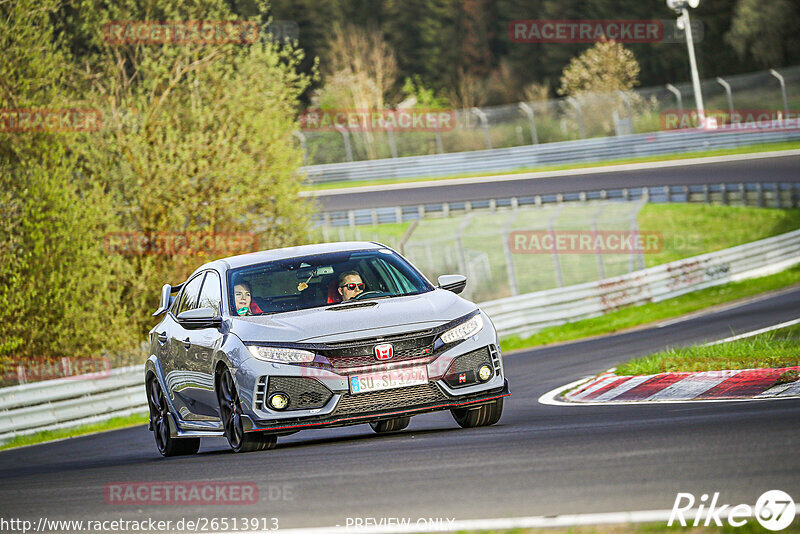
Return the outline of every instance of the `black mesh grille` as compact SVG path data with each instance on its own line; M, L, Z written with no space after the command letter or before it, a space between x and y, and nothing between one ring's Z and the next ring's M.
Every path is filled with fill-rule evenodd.
M448 374L453 373L465 372L469 370L477 370L481 365L485 364L493 367L491 358L488 347L485 347L460 356L454 360L448 370Z
M452 362L445 375L444 379L449 386L455 388L473 385L479 382L477 370L483 365L487 365L494 370L495 374L499 374L499 367L495 367L494 360L490 352L490 347L483 347L483 348L470 352L458 357Z
M262 409L269 398L273 393L282 392L289 396L290 401L285 410L295 410L320 408L326 404L332 396L332 392L317 380L310 378L274 376L268 378L268 388L264 387L268 377L261 377L256 392L256 407Z
M347 393L341 398L335 410L333 415L349 415L382 411L400 408L409 408L447 400L447 398L435 383L424 384L389 390L356 394L355 395Z
M383 338L372 338L349 343L334 344L328 345L325 349L317 351L329 360L334 369L343 369L359 367L383 363L390 363L408 360L433 357L435 335L432 330L397 336L387 336ZM384 343L391 343L393 347L393 357L387 361L378 361L374 354L374 346Z

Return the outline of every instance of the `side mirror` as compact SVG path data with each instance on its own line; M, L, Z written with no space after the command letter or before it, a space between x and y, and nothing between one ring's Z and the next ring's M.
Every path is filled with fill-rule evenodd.
M169 284L164 284L166 285L162 286L159 308L151 315L155 317L167 311L172 301L171 295L172 289Z
M465 288L467 281L466 277L462 275L443 275L438 277L438 287L458 294L462 292Z
M181 313L177 317L178 323L185 328L189 329L212 328L220 328L222 325L222 317L217 315L215 310L211 308L199 308L197 309L187 310Z

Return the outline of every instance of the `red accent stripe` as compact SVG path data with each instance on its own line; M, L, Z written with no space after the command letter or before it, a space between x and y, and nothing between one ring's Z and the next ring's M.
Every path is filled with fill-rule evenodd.
M696 397L696 399L741 398L748 398L759 394L773 386L780 375L787 370L795 368L771 369L768 368L743 371L724 381Z
M664 373L653 377L625 392L611 399L616 401L623 400L643 400L657 393L671 385L682 380L691 374L689 373Z
M627 376L613 380L609 383L602 387L577 400L582 402L592 400L606 392L619 386L633 378L632 376Z
M362 419L412 413L418 411L431 410L431 409L455 407L484 402L510 396L510 393L507 393L491 397L479 399L458 403L450 403L392 412L367 415L351 417L347 417L328 421L276 427L272 426L263 428L253 428L247 432L262 431L279 430L308 427L324 426L346 421L354 421Z

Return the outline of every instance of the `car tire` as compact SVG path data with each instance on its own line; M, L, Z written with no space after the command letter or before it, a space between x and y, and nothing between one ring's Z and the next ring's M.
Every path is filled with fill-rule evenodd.
M377 433L385 433L401 431L409 425L411 417L398 417L392 419L370 422L371 429Z
M155 375L149 375L146 390L150 414L149 427L153 432L157 448L163 457L195 454L200 449L200 438L179 438L171 436L169 424L169 410L165 395Z
M223 426L225 436L232 450L238 453L252 452L271 449L276 446L277 435L260 432L244 432L242 421L242 407L234 381L229 371L226 369L218 375L217 386L217 394L221 421Z
M451 412L456 422L463 428L469 428L492 425L498 422L502 414L503 404L503 397L491 403L472 408L451 409Z

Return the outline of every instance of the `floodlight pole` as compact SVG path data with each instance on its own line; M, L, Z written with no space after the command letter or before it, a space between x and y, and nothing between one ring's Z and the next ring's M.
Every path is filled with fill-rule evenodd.
M699 124L705 125L705 112L699 77L695 55L693 38L689 13L688 8L691 3L691 7L697 7L699 0L694 1L688 0L667 0L667 5L680 15L678 19L678 28L682 25L686 35L687 47L689 55L691 73L694 93L699 120Z
M684 21L685 31L689 55L693 86L700 124L705 124L705 114L703 98L699 78L694 48L693 38L688 9L684 5L681 10Z

